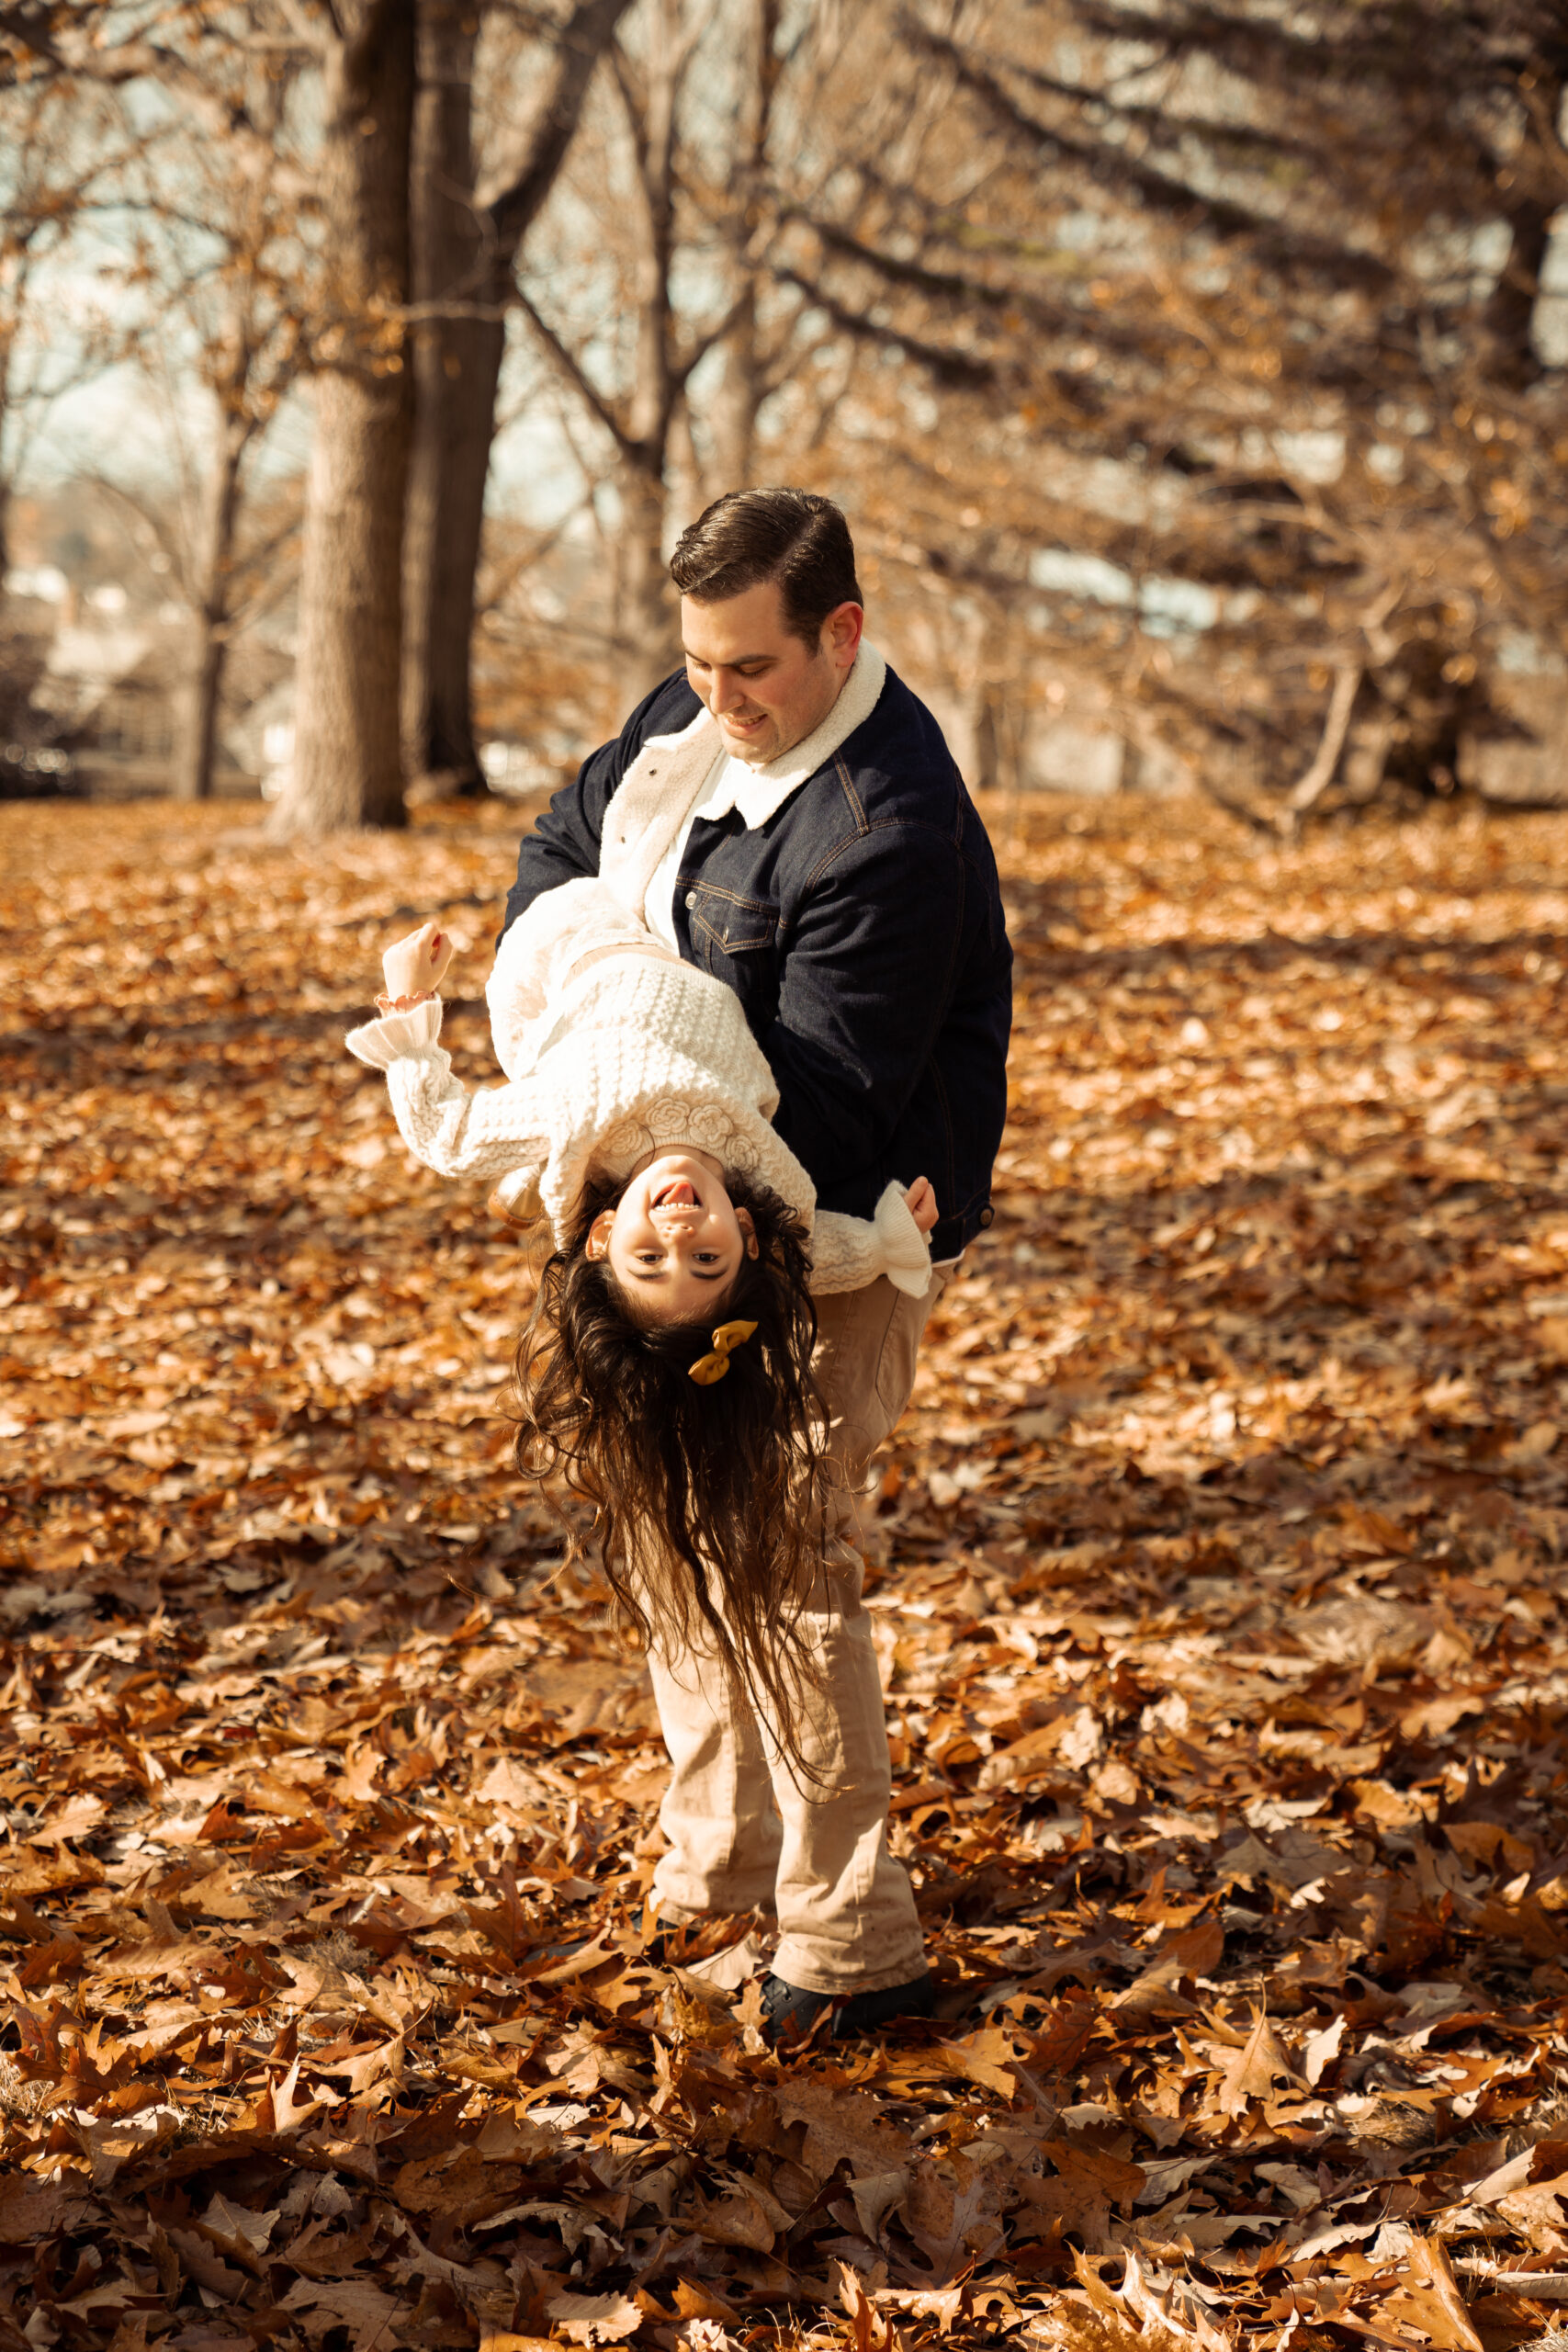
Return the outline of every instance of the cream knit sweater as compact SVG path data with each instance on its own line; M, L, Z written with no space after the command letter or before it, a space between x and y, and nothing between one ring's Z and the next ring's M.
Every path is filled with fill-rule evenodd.
M857 1290L885 1273L900 1290L920 1297L929 1284L930 1252L896 1182L885 1189L873 1222L817 1210L813 1182L771 1125L778 1091L733 990L665 951L605 879L573 881L541 895L505 935L487 990L494 1043L509 1082L473 1093L455 1077L440 1039L440 999L366 1023L344 1041L359 1060L385 1069L398 1125L412 1154L440 1174L487 1177L514 1206L536 1199L561 1243L591 1170L618 1182L650 1152L686 1147L706 1151L735 1173L770 1186L797 1211L810 1232L815 1291ZM694 743L678 765L699 788L713 763L715 746ZM642 843L640 884L653 868ZM670 741L686 752L694 729Z

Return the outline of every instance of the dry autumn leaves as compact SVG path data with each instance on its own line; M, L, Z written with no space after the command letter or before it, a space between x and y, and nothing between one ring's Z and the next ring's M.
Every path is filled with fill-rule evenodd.
M643 1680L549 1511L515 1484L495 1402L518 1311L522 1256L479 1198L407 1164L377 1083L340 1049L392 919L434 909L469 944L456 1034L469 1075L490 1069L478 997L518 819L507 812L287 853L236 842L232 811L6 810L7 1184L0 1265L9 1505L0 1589L0 2347L8 2352L641 2345L919 2352L926 2346L1504 2346L1540 2339L1568 2297L1568 1842L1562 1638L1568 1494L1568 1140L1563 1132L1564 820L1445 813L1269 853L1201 809L995 810L1021 961L1014 1097L993 1227L944 1301L913 1408L878 1488L871 1586L898 1769L895 1835L927 1918L943 2014L895 2038L777 2062L728 1996L756 1951L716 1924L656 1958L643 1933L661 1762Z

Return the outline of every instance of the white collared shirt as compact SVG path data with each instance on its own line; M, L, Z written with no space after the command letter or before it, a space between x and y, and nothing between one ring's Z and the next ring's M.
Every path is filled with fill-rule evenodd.
M795 790L825 764L846 738L869 717L881 695L887 670L882 657L864 642L831 709L808 737L769 764L753 768L733 754L721 752L705 781L700 796L649 882L642 910L649 930L672 951L679 952L673 917L674 891L694 820L714 821L737 809L749 831L767 823Z
M673 920L673 894L693 825L698 819L716 822L738 808L748 830L755 830L773 812L774 792L764 773L753 769L733 754L722 754L709 773L702 793L650 879L645 900L645 918L649 928L671 951L679 952Z

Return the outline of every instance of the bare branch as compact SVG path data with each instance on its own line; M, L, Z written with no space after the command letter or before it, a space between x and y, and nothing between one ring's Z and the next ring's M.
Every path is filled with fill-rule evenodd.
M558 35L549 81L521 153L512 156L491 185L477 193L478 208L489 214L497 248L506 261L514 255L555 181L579 122L595 67L611 41L631 0L580 0L570 20Z
M615 440L623 456L636 456L638 447L608 402L582 369L577 359L539 313L524 289L518 287L515 299L552 360L582 401Z
M1348 728L1352 707L1364 673L1361 664L1348 662L1341 667L1334 685L1322 735L1313 761L1289 795L1281 822L1288 831L1296 817L1311 808L1325 791L1333 778Z
M776 274L781 281L794 287L837 325L861 341L893 346L928 369L938 382L955 389L987 390L997 382L997 368L992 361L932 345L887 322L875 322L851 309L803 274L788 266L780 266Z

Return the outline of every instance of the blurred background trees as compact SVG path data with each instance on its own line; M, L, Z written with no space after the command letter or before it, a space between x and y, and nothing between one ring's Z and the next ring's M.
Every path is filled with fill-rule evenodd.
M0 6L0 485L17 477L7 626L39 641L28 725L85 748L93 689L72 684L59 637L92 589L61 556L84 483L140 514L165 565L151 610L185 609L168 775L193 794L262 767L285 827L400 820L405 795L536 788L574 763L678 657L663 562L677 532L719 491L749 481L795 480L839 495L852 516L877 639L938 709L976 785L1202 786L1268 827L1386 795L1568 796L1564 459L1568 459L1567 25L1550 0L1369 0L1280 12L1255 0L84 0ZM118 435L134 375L180 431Z

